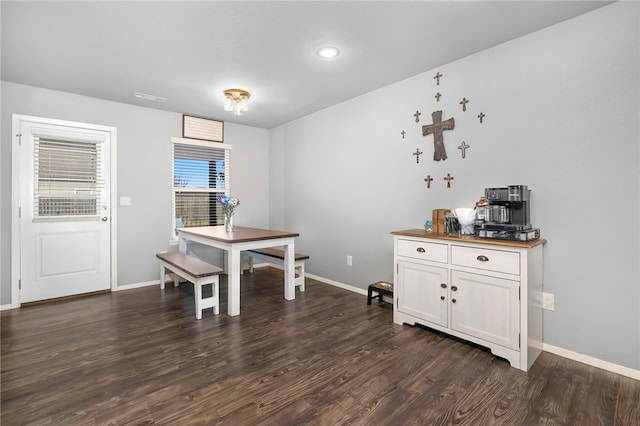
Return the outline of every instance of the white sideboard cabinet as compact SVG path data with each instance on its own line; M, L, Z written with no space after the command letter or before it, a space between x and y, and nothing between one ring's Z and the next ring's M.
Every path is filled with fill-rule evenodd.
M398 324L420 324L480 345L489 348L494 355L504 358L514 367L524 371L529 369L542 350L542 335L543 247L546 241L542 239L526 242L481 239L470 236L453 236L429 233L419 229L392 232L394 239L394 322Z

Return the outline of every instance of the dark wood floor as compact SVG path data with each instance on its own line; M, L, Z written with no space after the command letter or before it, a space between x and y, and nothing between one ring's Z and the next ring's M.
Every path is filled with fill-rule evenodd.
M191 284L161 291L157 286L28 307L2 312L1 371L1 422L3 426L27 424L86 425L119 424L338 425L466 424L552 425L640 425L640 382L543 352L529 373L520 372L483 349L419 327L393 325L390 305L377 302L368 307L364 296L307 279L307 291L292 301L283 300L282 271L264 267L242 277L241 316L232 318L207 311L201 321L195 320ZM226 279L222 279L222 312L226 312Z

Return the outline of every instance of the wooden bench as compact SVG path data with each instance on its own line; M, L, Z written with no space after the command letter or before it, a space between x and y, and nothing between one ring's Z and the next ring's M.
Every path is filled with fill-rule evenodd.
M194 285L195 302L195 311L196 319L202 319L202 310L212 308L215 315L219 315L219 275L224 272L222 269L181 252L163 252L155 254L160 262L160 288L165 289L165 279L166 269L190 282ZM203 298L203 286L212 284L212 293L211 297ZM174 286L178 286L180 280L173 278Z
M253 271L253 260L254 258L284 266L284 250L273 248L265 248L261 249L248 250L246 252L250 257L249 269L252 274ZM295 253L294 255L295 259L294 266L296 276L295 281L295 286L299 286L301 291L305 291L305 260L309 259L309 256L304 254Z

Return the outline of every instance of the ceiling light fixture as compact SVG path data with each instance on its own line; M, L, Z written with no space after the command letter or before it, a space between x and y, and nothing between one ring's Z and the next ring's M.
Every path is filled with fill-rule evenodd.
M133 95L134 97L155 102L163 103L167 101L167 98L162 97L139 92L134 92Z
M340 54L340 50L337 48L333 46L325 46L320 48L316 51L316 55L324 59L331 59L336 57Z
M248 110L248 101L250 97L250 93L246 91L238 89L229 89L224 91L225 98L224 107L225 111L233 111L235 115L241 115Z

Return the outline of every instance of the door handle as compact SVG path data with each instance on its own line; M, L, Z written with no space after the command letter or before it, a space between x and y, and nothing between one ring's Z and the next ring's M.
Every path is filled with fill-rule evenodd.
M106 216L104 216L100 219L104 222L107 222L108 221L108 217Z

